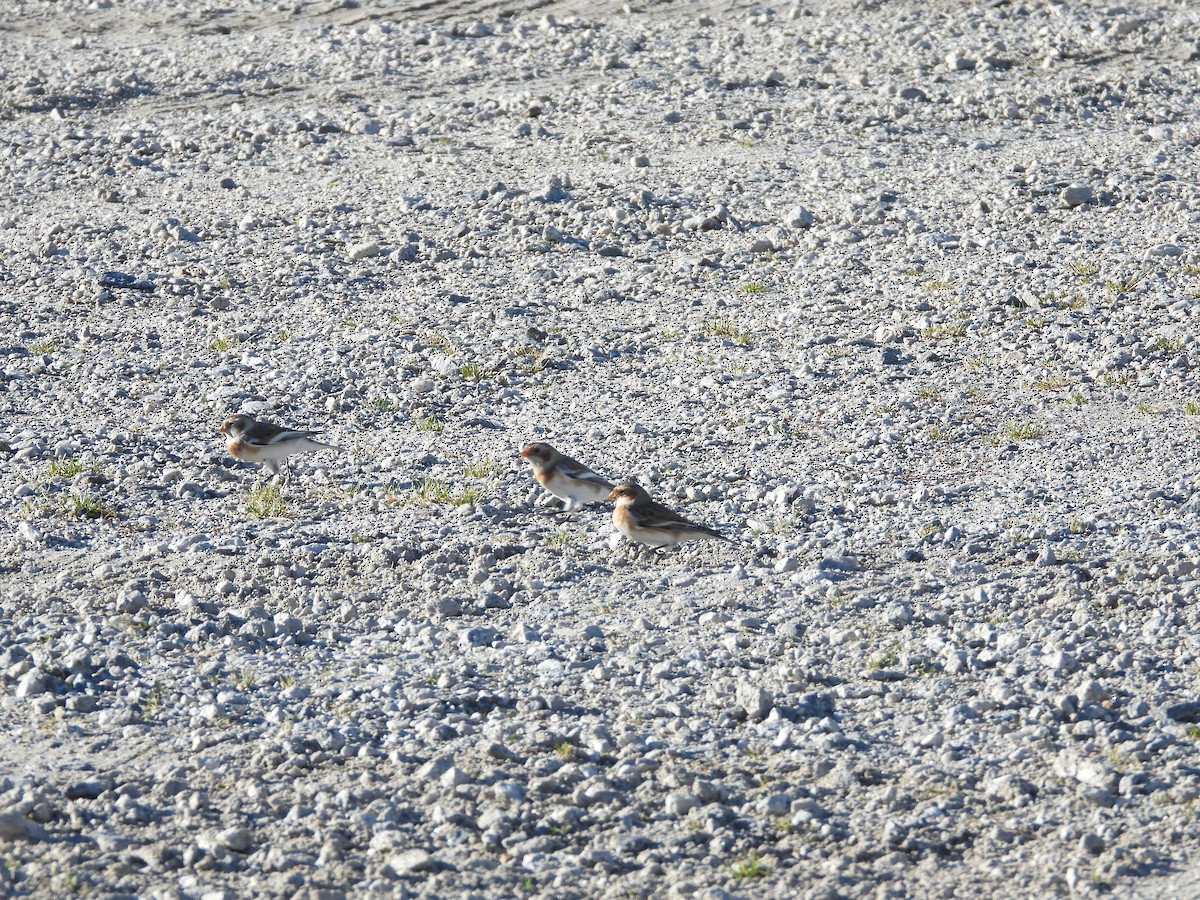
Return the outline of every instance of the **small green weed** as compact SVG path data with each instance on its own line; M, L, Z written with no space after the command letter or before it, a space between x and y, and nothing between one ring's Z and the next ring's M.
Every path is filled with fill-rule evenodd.
M756 294L766 292L766 285L761 282L750 282L739 286L738 290L742 293L751 294Z
M476 503L483 497L483 490L476 487L467 487L456 490L443 481L426 477L416 484L412 490L413 497L416 501L435 505L447 505L458 506Z
M417 421L418 430L430 433L437 433L442 431L445 426L445 422L436 415L432 413Z
M924 329L920 332L922 338L932 340L964 336L967 332L967 324L960 322L956 323L945 323L933 325L928 328Z
M1080 260L1071 263L1071 271L1078 277L1082 279L1087 280L1093 277L1099 273L1100 267L1096 262L1089 260Z
M1003 433L1012 440L1023 440L1034 439L1042 435L1043 431L1041 427L1031 422L1011 422L1004 424Z
M209 342L208 347L211 351L224 352L237 346L241 342L235 337L219 336L214 338Z
M704 334L715 337L728 338L740 346L748 346L754 343L753 337L747 332L741 330L729 320L719 319L705 325Z
M1105 282L1105 287L1114 293L1119 294L1132 292L1140 283L1144 277L1144 273L1136 273L1128 278L1109 280Z
M68 502L68 513L76 518L89 519L105 519L114 520L119 518L117 511L105 503L101 498L91 495L72 494Z
M42 339L33 342L29 345L28 349L31 354L41 355L54 353L57 348L54 341L46 339Z
M968 371L976 372L987 368L988 364L988 358L985 356L977 356L971 358L966 361L965 365Z
M520 361L519 369L524 374L535 374L546 370L549 366L549 358L546 352L531 345L525 345L515 349L514 354Z
M770 874L770 869L756 853L750 853L730 866L730 870L733 877L737 879L752 879L763 878Z
M868 668L876 670L887 668L894 666L898 663L901 645L899 640L891 642L885 650L879 654L868 659Z
M442 351L444 355L451 356L457 350L452 340L448 337L439 333L432 333L424 336L424 341L429 347L438 349Z
M48 468L49 477L71 478L86 471L95 471L96 467L92 465L86 465L77 457L70 457L66 459L51 461Z
M288 501L283 495L280 488L274 485L268 485L255 488L248 494L245 503L247 511L256 518L279 518L286 517L288 513Z
M1056 375L1049 375L1041 379L1037 380L1032 383L1032 388L1039 391L1049 392L1062 390L1071 384L1070 380L1064 376Z
M544 542L545 547L566 547L574 544L586 538L586 531L572 532L564 528L554 534L547 537Z
M491 477L499 473L499 469L490 457L484 457L471 463L463 468L463 477L482 479Z
M459 367L459 373L464 379L477 382L486 379L491 374L489 369L480 363L470 362Z

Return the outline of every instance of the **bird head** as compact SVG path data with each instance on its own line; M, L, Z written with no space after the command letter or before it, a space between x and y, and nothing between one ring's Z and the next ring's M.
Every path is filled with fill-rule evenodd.
M536 442L526 445L520 452L520 456L528 460L536 467L544 467L550 464L558 455L554 448L544 442Z
M239 414L228 417L217 430L219 433L234 437L245 432L248 428L252 420L247 416L243 414Z
M627 481L616 485L608 495L607 499L615 501L619 503L623 502L628 503L634 502L649 497L644 489L636 483Z

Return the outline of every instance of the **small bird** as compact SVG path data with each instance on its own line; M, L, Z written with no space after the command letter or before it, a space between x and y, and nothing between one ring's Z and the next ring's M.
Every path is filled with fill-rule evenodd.
M672 547L683 541L698 539L731 540L714 529L691 521L668 508L654 501L642 487L632 482L624 482L614 487L607 499L617 501L613 513L613 520L617 530L627 538L654 548Z
M533 442L524 447L519 455L531 464L535 478L549 493L564 500L564 510L570 512L583 503L596 502L608 499L614 485L578 461L561 453L549 444L542 442Z
M327 449L343 451L343 448L315 440L313 436L319 432L288 429L266 422L261 422L244 413L228 417L216 431L226 436L226 450L236 458L245 462L260 463L277 478L281 475L281 463L285 463L287 457L299 453Z

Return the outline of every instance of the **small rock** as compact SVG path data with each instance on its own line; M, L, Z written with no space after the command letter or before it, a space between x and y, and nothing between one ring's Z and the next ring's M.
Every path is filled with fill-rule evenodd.
M1069 208L1073 208L1094 202L1095 196L1093 189L1089 185L1083 184L1073 184L1063 189L1060 195L1062 202Z
M701 801L696 795L689 792L675 792L667 796L665 803L666 812L670 815L680 817L685 816L688 812L701 806Z
M17 698L27 698L39 695L49 690L47 676L39 669L34 668L24 674L17 683L15 694Z
M351 259L356 260L375 258L380 255L380 248L378 244L374 242L365 242L360 244L352 245L348 250L348 254Z
M814 222L814 218L813 213L803 206L797 206L788 211L784 218L784 223L788 228L799 229L806 229L811 227Z
M437 866L437 862L431 854L421 849L413 849L394 855L389 861L389 865L397 875L413 874L431 871Z
M973 70L976 66L975 60L969 57L962 55L956 51L951 51L945 58L945 64L950 71L958 71Z
M18 533L22 540L28 543L35 544L41 543L44 539L44 534L42 530L33 525L28 520L21 520L18 525L17 529Z
M738 683L736 690L736 704L743 709L751 720L760 721L768 715L774 705L774 698L772 693L745 681Z
M47 836L46 830L17 812L11 811L0 812L0 841L24 840L35 841L45 840Z

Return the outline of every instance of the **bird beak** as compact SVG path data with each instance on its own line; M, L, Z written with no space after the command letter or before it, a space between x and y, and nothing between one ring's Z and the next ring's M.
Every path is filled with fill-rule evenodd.
M529 448L524 448L519 452L519 456L526 459L529 455Z
M227 429L225 424L222 424L217 430L218 433L225 434L227 433Z
M611 500L617 500L617 490L615 487L609 494L606 499Z

